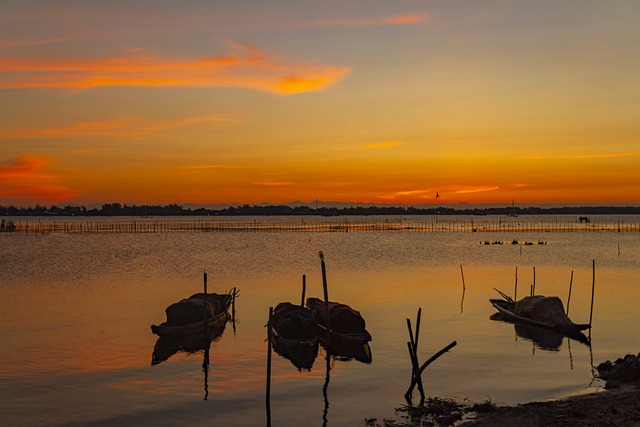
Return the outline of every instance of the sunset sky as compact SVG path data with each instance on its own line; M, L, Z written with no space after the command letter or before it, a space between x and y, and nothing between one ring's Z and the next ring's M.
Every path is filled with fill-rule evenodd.
M640 1L560 0L322 1L0 0L0 205L88 205L105 203L164 204L288 203L298 200L387 204L450 205L460 203L640 205Z

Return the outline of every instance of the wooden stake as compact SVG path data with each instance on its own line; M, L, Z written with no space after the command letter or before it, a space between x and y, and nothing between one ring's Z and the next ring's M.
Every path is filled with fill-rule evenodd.
M466 289L465 284L463 269L463 267L464 266L460 265L461 276L462 278L463 292Z
M515 280L514 297L514 301L517 301L517 297L518 279L518 269L516 265L515 270Z
M593 272L592 275L592 291L591 300L590 317L589 324L591 327L592 322L593 306L594 302L595 282L595 260L593 260L592 265Z
M533 267L533 279L532 292L532 296L535 295L536 278L536 274L535 267Z
M267 327L267 331L268 337L267 339L268 343L267 366L266 394L266 402L267 422L267 426L271 425L270 395L271 373L271 364L272 342L272 332L271 334L272 323L273 307L269 307L269 317Z
M303 274L302 279L302 291L301 306L304 307L305 303L306 284L306 275Z
M328 288L326 276L326 270L323 252L320 250L319 255L321 262L322 278L323 282L324 300L325 304L326 326L326 334L327 334L326 338L327 342L330 342L330 324L329 307Z
M569 308L571 296L572 288L573 275L574 273L572 269L571 274L570 283L568 296L566 312L567 316L569 315Z
M406 319L407 323L410 341L407 343L409 352L410 359L412 364L412 381L413 381L418 371L419 367L418 356L417 358L418 348L417 350L420 325L421 313L421 308L419 308L418 311L416 323L416 333L414 337L411 325L410 319ZM424 402L425 396L423 387L422 382L420 377L418 377L417 384L421 397L421 403Z
M206 339L210 338L209 317L208 303L207 292L207 276L206 269L205 269L203 274L204 286L204 327L205 337Z
M415 347L416 353L417 355L417 349L419 337L421 320L421 308L419 308L417 313L416 324L415 343Z

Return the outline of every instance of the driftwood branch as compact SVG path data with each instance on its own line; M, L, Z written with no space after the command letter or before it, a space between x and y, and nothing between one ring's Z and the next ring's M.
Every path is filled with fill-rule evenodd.
M418 313L416 328L416 334L414 338L410 319L406 319L409 335L410 340L407 344L410 358L412 365L412 382L419 368L419 363L417 357L418 352L417 347L419 334L421 311L419 308ZM424 401L425 397L423 386L421 379L422 378L418 378L417 386L421 396L421 401Z
M411 384L409 388L405 394L405 398L409 404L411 401L411 394L413 390L425 369L434 361L447 352L452 348L458 344L454 341L435 354L420 366L420 367L416 373L413 377Z

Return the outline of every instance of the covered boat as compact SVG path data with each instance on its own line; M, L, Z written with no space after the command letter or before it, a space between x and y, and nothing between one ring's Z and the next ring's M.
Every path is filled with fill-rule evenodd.
M366 329L365 321L358 311L345 304L334 302L328 302L329 316L329 325L330 333L327 332L327 324L325 302L317 298L312 297L307 299L306 305L312 312L318 328L318 336L324 343L328 343L332 346L346 347L351 348L364 345L373 339L370 334Z
M273 312L272 319L272 327L270 331L275 351L292 362L299 370L305 369L310 370L318 353L318 344L317 327L311 310L303 306L295 305L289 302L278 303Z
M234 297L234 291L223 294L206 294L206 305L205 303L205 293L198 293L173 304L165 309L167 321L159 325L152 325L151 329L153 333L161 337L181 337L195 334L205 330L205 313L208 313L208 320L211 330L216 328L221 323L225 323L229 317L228 310Z

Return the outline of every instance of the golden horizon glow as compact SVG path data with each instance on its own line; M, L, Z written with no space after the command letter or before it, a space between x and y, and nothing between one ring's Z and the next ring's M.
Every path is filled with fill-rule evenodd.
M235 4L165 4L152 10L140 3L124 8L90 0L71 0L63 8L33 7L14 2L0 20L0 200L0 205L133 203L137 204L285 204L297 201L418 205L497 204L640 204L640 86L636 85L640 61L639 5L624 1L614 9L594 0L585 0L580 14L567 5L545 0L514 4L498 1L424 4L418 1L372 4L358 0L347 5L285 2L276 10L258 2L248 9Z

